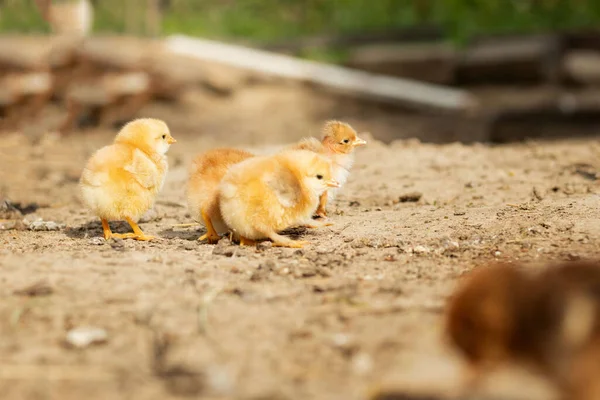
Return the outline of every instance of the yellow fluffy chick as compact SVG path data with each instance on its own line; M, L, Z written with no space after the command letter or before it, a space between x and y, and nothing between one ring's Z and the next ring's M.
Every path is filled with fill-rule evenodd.
M333 178L340 183L340 187L346 183L352 166L354 162L354 148L365 145L366 141L360 138L355 130L348 124L338 121L327 121L323 128L322 140L320 141L314 138L305 138L291 148L312 151L323 155L331 159L332 163L332 170ZM317 215L323 217L327 217L326 208L327 202L333 200L337 194L338 188L332 188L322 193L317 211Z
M89 159L80 179L80 186L83 201L91 211L101 219L105 238L131 238L139 240L150 240L154 237L145 235L135 221L154 204L155 197L162 187L168 168L166 154L171 144L176 142L165 123L156 119L137 119L126 124L117 135L113 144L100 149ZM133 229L133 233L121 234L111 233L108 220L126 220Z
M331 187L339 187L339 183L332 178L331 162L321 155L305 150L290 150L266 157L253 157L232 166L219 185L219 200L222 217L226 224L240 240L240 245L253 244L255 240L268 238L273 241L274 246L287 247L303 247L307 242L292 240L279 234L279 232L291 227L300 225L316 227L311 218L318 205L320 195Z
M239 163L254 156L253 154L242 150L227 148L221 148L208 151L198 156L193 160L190 172L187 190L187 197L189 212L195 220L202 223L207 228L207 233L201 236L198 240L206 240L210 243L215 243L220 239L220 235L230 230L222 219L219 206L218 193L219 184L231 166Z

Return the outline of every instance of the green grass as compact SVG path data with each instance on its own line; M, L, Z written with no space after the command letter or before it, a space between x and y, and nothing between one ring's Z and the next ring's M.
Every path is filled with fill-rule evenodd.
M600 27L600 1L596 0L172 0L172 7L164 17L162 28L164 34L183 33L213 38L255 41L275 41L309 35L331 34L408 27L426 23L439 25L445 29L453 41L461 43L476 35L494 33L517 32L531 32L590 27ZM144 34L143 7L145 0L100 0L96 10L95 31ZM0 32L46 32L47 26L36 11L33 0L5 0L5 5L0 13ZM126 1L140 8L126 23L125 15Z

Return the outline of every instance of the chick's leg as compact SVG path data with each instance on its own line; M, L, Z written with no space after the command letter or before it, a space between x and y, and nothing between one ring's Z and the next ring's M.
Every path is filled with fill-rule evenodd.
M117 233L113 233L110 228L108 221L105 219L101 219L104 235L105 240L109 240L111 238L118 238L122 239L129 238L134 238L136 235L132 233L121 234Z
M273 233L268 236L272 241L274 247L281 247L298 248L302 248L310 242L304 241L293 240L281 235Z
M102 227L105 240L109 240L112 236L113 235L107 220L105 219L101 219Z
M327 216L326 207L328 196L328 191L325 191L320 197L319 201L319 205L315 213L317 217L326 218Z
M219 235L214 228L214 227L210 218L204 209L200 212L205 223L207 229L207 233L198 238L199 241L206 240L211 244L217 243L220 239Z
M144 234L142 230L140 228L135 221L128 217L126 217L126 221L129 223L133 230L134 231L133 235L127 237L130 237L137 240L144 241L149 241L157 238Z

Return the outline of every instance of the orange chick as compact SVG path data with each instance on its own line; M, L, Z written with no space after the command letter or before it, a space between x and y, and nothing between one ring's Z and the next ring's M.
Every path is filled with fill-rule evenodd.
M354 152L355 148L366 144L367 142L359 137L356 131L349 124L342 122L333 120L325 123L322 133L322 140L320 141L315 138L305 138L290 148L301 150L309 150L323 155L332 160L332 170L333 178L340 183L340 187L345 184L348 178L354 162ZM321 217L327 217L326 206L328 201L332 201L335 197L339 188L330 188L322 194L316 214Z
M503 265L478 268L469 274L456 291L449 302L446 314L446 331L451 342L462 354L472 366L477 367L498 362L511 357L518 350L520 338L516 335L520 323L521 309L521 302L525 295L527 288L527 277L518 269Z
M531 276L514 267L503 265L496 265L488 267L480 268L469 274L466 279L450 299L446 314L446 333L452 345L464 358L469 366L465 390L474 390L480 382L480 378L489 371L503 364L520 364L534 369L544 374L551 375L548 347L551 342L550 338L557 321L553 316L535 310L535 283Z
M568 384L568 372L574 355L595 338L600 337L600 265L590 262L577 262L551 266L536 276L531 276L513 267L505 266L495 266L479 269L472 273L454 295L450 302L446 315L446 331L451 341L472 366L475 378L488 367L504 362L518 362L534 368L563 388Z
M117 135L113 144L101 148L89 159L80 179L80 186L83 203L101 219L105 239L113 238L131 238L139 240L150 240L154 237L145 235L135 221L154 205L155 197L162 187L168 168L166 154L172 144L177 141L171 136L168 126L162 121L155 119L137 119L126 124ZM126 220L133 229L133 233L121 234L112 233L108 223L109 220Z
M197 240L206 240L210 243L215 243L220 239L220 235L230 230L222 219L218 198L218 189L221 181L231 166L239 163L254 156L253 154L242 150L226 148L211 150L196 157L193 161L191 166L187 190L187 200L190 213L195 220L203 224L208 231Z
M239 239L241 245L251 244L260 239L272 239L274 246L289 247L303 247L306 242L292 240L278 233L290 227L302 225L315 227L316 223L312 221L312 216L318 205L320 195L330 187L339 187L339 183L332 177L331 162L326 158L316 153L304 150L287 150L268 157L253 157L234 165L224 177L219 187L219 200L222 217L226 224Z

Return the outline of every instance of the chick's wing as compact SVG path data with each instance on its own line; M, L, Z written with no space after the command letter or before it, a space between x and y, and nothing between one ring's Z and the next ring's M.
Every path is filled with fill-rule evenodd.
M136 148L132 153L131 161L124 165L123 169L131 173L135 180L142 186L148 189L151 189L160 186L161 179L161 175L156 166L143 152Z
M301 190L299 183L293 173L287 169L280 166L278 166L275 171L266 174L263 181L276 197L282 206L287 207L292 207L298 203Z

